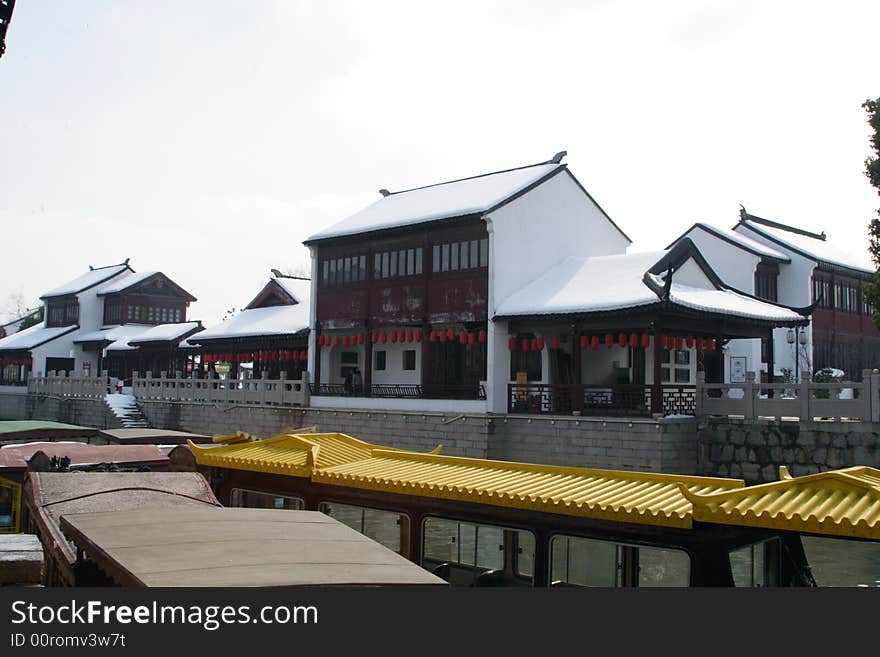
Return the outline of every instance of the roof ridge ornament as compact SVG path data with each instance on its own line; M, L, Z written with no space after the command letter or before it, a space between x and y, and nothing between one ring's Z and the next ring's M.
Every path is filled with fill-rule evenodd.
M556 153L547 163L551 163L560 164L563 158L567 155L567 151L563 150Z
M391 193L390 191L384 188L383 188L379 190L379 193L384 197L386 197L390 195Z

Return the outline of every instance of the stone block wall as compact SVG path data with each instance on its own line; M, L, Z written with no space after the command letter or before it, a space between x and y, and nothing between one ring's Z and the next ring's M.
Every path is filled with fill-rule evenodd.
M749 483L760 483L778 480L779 465L785 465L794 477L828 470L860 465L880 467L880 424L864 422L837 422L749 421L719 418L709 418L700 425L698 449L698 470L700 474L728 477L743 478Z
M38 420L53 421L101 429L110 428L120 428L122 425L120 421L111 411L102 399L79 399L40 395L8 394L0 393L0 420Z
M418 451L428 451L442 443L444 454L471 457L607 469L620 469L693 474L696 468L696 420L674 420L558 418L478 415L456 415L432 413L346 409L338 410L143 401L142 407L152 426L211 434L228 434L240 430L264 439L297 427L316 425L320 431L344 433L373 443Z

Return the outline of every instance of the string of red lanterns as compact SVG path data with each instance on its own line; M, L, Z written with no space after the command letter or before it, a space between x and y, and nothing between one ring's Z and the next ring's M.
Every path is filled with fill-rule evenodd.
M398 330L378 331L340 336L318 335L317 342L319 346L352 346L363 345L369 342L373 344L400 343L420 343L424 337L421 329L400 329ZM442 330L432 329L427 335L429 342L451 342L458 339L459 343L464 345L485 344L487 340L487 333L484 328L476 332L458 331L452 327Z
M28 357L26 358L6 358L0 359L0 366L4 367L9 366L33 366L33 358Z

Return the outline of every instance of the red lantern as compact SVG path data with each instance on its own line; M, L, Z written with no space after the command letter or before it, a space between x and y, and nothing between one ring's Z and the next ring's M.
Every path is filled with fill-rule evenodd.
M274 362L278 360L278 353L277 351L273 351L271 354L271 360Z
M405 336L406 338L406 342L410 343L413 342L414 337L412 331L407 331Z
M512 337L508 339L508 347L510 351L514 350L516 347L516 338Z
M639 343L639 338L638 334L634 333L632 333L629 337L629 345L631 348L635 348Z
M614 342L614 338L612 334L609 333L605 335L605 345L608 349L612 347Z
M447 337L448 335L446 331L439 331L438 334L438 338L441 343L445 343L447 341Z
M349 337L347 336L342 336L341 341L342 346L349 346Z
M542 349L543 347L544 346L540 344L540 342L538 338L532 338L530 347L532 351L538 351Z
M378 342L379 338L379 336L377 332L373 331L372 334L371 338L371 342L374 344Z
M360 346L361 345L365 344L366 340L366 335L362 333L357 335L357 342Z
M478 333L477 338L478 342L482 344L486 342L487 338L487 333L486 331L481 329Z
M684 346L684 339L680 337L676 337L675 340L675 349L678 350L682 350Z
M626 334L621 332L618 336L618 345L621 347L625 347L627 344L628 340Z
M715 339L711 338L707 338L706 344L706 348L710 351L714 351L716 347Z
M469 345L473 345L477 342L477 337L475 333L471 332L467 334L467 341Z
M647 333L643 333L641 336L641 346L644 348L648 348L650 344L650 335Z
M297 351L291 351L293 352L288 352L288 359L295 362L299 360L299 355Z
M697 337L695 341L696 348L699 352L703 350L705 346L705 342L703 338L701 337Z
M447 331L447 337L450 341L454 339L456 335L456 331L453 327L449 327Z
M432 342L436 342L437 340L437 331L432 329L430 332L429 337L429 341Z
M333 347L334 346L339 346L341 342L340 337L338 336L334 336L332 340Z
M398 335L396 331L392 331L389 336L391 343L396 343L397 341Z
M398 332L398 342L402 343L406 341L406 331L402 329Z
M414 338L417 343L420 343L422 339L422 333L421 329L417 329L414 333Z
M587 348L590 344L590 340L588 336L584 335L580 336L580 347L582 350Z
M668 349L669 347L668 342L668 338L666 335L662 335L664 336L661 336L661 344L663 349Z
M686 344L688 348L688 349L692 349L694 347L695 341L693 336L689 334L686 338Z
M466 345L468 342L468 334L464 332L461 332L458 337L459 337L459 341L461 345Z
M560 349L560 340L558 336L554 336L551 340L551 349L556 350Z
M303 349L300 353L300 360L303 361L307 361L308 357L308 351Z
M597 349L599 345L599 338L596 334L590 338L590 345L591 349Z
M319 346L324 346L324 337L323 335L319 335L317 339L317 342Z
M527 338L522 340L522 351L524 352L528 352L529 350L530 345L531 341Z
M379 342L384 345L387 341L387 335L384 331L379 334Z

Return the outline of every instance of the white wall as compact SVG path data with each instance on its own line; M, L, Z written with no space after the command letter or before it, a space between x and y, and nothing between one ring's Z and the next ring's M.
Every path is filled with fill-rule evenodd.
M714 285L693 258L689 258L686 262L681 265L673 274L673 282L679 284L702 289L716 289Z
M376 384L388 383L421 384L421 344L416 342L406 343L389 343L383 344L373 344L373 359L372 382ZM403 370L403 353L408 350L415 351L416 370ZM384 371L375 369L376 353L384 350L386 354L386 367Z
M725 284L744 292L754 295L754 275L761 258L699 228L693 228L684 235L691 239L712 268Z
M490 259L488 308L490 318L494 316L498 303L564 258L570 255L587 256L621 254L626 252L629 242L580 188L568 172L564 171L486 217L489 236ZM508 347L509 330L506 324L488 321L487 403L491 412L505 413L507 409L507 389L510 367ZM542 371L545 379L549 370L545 353Z
M595 385L612 385L617 383L617 372L612 368L615 361L622 368L629 368L629 347L621 347L616 343L610 348L606 347L604 343L600 338L600 344L596 350L590 348L581 351L581 379L584 384Z
M625 253L629 243L574 181L568 172L564 171L486 217L490 227L490 291L489 306L490 316L494 315L498 303L564 258L570 255L587 256L619 254Z
M817 262L792 251L739 224L736 231L785 254L791 259L791 263L781 263L778 281L778 302L784 305L796 307L808 306L812 301L812 274ZM794 351L787 341L788 328L774 329L774 357L775 373L779 375L784 367L795 371ZM812 326L800 329L806 333L808 353L812 353ZM802 360L797 369L802 370L805 363Z

